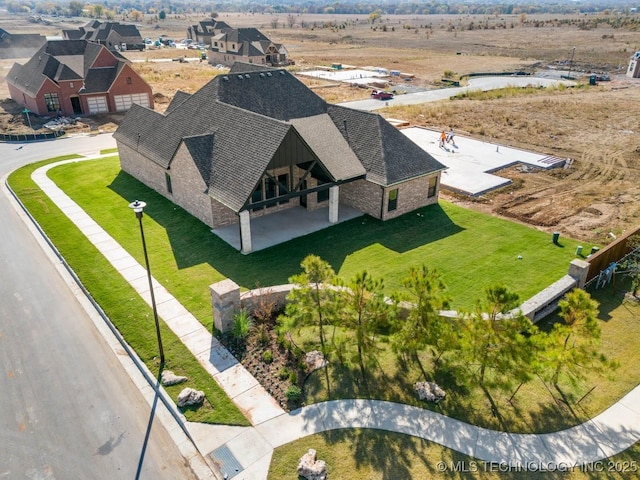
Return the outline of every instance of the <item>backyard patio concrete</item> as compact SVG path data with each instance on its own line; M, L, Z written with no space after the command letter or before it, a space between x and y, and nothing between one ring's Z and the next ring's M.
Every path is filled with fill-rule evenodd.
M329 223L329 206L311 210L299 206L251 219L252 252L258 251L329 227L336 224ZM241 249L239 224L235 223L228 226L212 229L213 233L238 250ZM344 204L339 204L338 223L353 219L365 214Z
M511 183L511 180L492 173L512 165L522 164L524 169L533 168L545 170L564 166L567 159L517 149L486 141L476 140L471 138L455 135L453 144L449 143L445 144L444 148L439 146L440 131L433 130L420 127L410 127L400 131L420 147L448 168L441 176L441 187L457 192L473 196L478 196Z

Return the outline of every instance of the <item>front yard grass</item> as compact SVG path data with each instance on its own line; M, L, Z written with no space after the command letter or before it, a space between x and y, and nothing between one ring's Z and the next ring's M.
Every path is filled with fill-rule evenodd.
M384 224L367 216L245 257L214 236L201 222L119 170L117 158L66 165L51 170L50 176L142 264L143 260L136 221L127 204L137 198L147 201L145 228L153 275L208 327L212 328L208 285L227 276L246 288L284 283L290 275L300 272L299 262L311 252L329 261L342 277L348 278L365 267L374 275L384 278L389 291L397 290L410 265L425 263L442 271L457 308L470 308L486 287L501 281L526 298L566 272L577 242L561 239L561 246L552 245L550 235L514 223L471 212L444 202ZM622 302L624 283L619 281L616 296L609 289L592 292L601 305L603 351L622 364L614 380L591 377L579 385L562 392L574 403L571 407L554 400L542 384L534 382L522 388L511 405L506 395L495 395L502 421L493 416L488 400L472 387L456 385L455 378L435 378L448 390L448 398L432 409L474 424L508 431L543 432L564 428L594 416L638 384L637 364L640 359L640 305ZM29 173L43 163L23 168L11 176L11 184L54 241L99 302L121 330L133 329L125 336L156 374L156 350L150 309L30 180ZM297 459L316 441L321 459L327 449L335 450L334 472L349 472L351 478L385 478L393 472L410 472L405 478L429 477L435 461L467 458L438 446L428 446L430 453L424 453L426 442L392 433L359 431L350 434L323 433L280 448L274 455L271 478L286 478L290 475L275 473L285 461L287 472L294 472ZM326 392L321 375L312 374L305 387L307 404L332 398L362 397L388 399L430 408L414 399L412 384L421 378L410 364L395 368L388 346L382 342L383 351L367 392L358 385L359 373L332 367L332 393ZM165 326L162 335L175 350L167 351L168 367L181 373L180 367L195 361ZM407 452L394 459L371 459L377 452L367 447L383 442ZM246 424L246 420L233 408L217 405L214 413L207 412L207 421L222 410L235 419L226 423ZM311 348L313 332L303 330L299 339ZM145 333L137 332L142 325L134 312L144 312ZM575 402L595 384L597 388L576 406ZM631 458L638 445L615 458ZM376 473L364 473L368 464ZM464 473L457 478L477 478ZM433 461L423 462L422 454Z
M9 178L9 184L25 206L73 269L92 296L102 308L125 339L156 377L159 371L158 349L153 318L151 309L124 279L44 193L34 184L30 177L32 171L45 164L72 157L65 157L29 165L15 172ZM249 425L248 421L184 345L162 321L161 330L166 359L165 369L172 370L178 375L185 375L190 379L182 384L165 388L174 400L185 386L204 391L207 399L203 407L197 410L188 409L183 412L189 421L236 425ZM132 213L130 220L136 220Z

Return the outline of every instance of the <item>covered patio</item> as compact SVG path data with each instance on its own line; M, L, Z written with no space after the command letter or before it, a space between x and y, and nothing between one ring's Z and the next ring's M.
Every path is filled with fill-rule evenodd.
M363 213L343 203L339 205L337 222L333 223L329 221L329 206L308 210L301 206L292 207L281 211L251 219L252 252L259 251L295 238L303 236L329 227L342 222L365 215ZM241 250L241 238L240 223L212 229L213 233L237 250Z

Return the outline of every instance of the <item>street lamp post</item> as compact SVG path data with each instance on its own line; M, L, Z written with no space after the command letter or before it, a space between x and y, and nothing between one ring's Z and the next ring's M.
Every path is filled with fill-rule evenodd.
M163 367L165 360L163 346L161 336L158 316L153 287L152 279L146 245L142 221L143 211L147 203L137 200L129 204L129 207L134 211L139 223L140 230L145 261L149 285L153 313L154 317L155 325L160 357L160 363Z

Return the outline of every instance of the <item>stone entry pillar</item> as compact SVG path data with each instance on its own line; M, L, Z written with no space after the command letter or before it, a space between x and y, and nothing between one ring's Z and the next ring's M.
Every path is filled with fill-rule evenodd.
M334 224L338 222L339 198L339 186L333 186L329 188L329 223Z
M240 288L236 283L229 279L210 285L210 289L214 323L215 328L224 333L230 330L233 326L233 321L235 313L241 308L240 297Z
M239 213L240 223L240 229L241 253L250 253L252 250L251 234L250 219L250 214L248 210L244 210Z
M583 260L579 259L575 259L570 262L569 270L568 274L577 281L577 288L583 288L586 282L587 277L589 272L590 264Z

